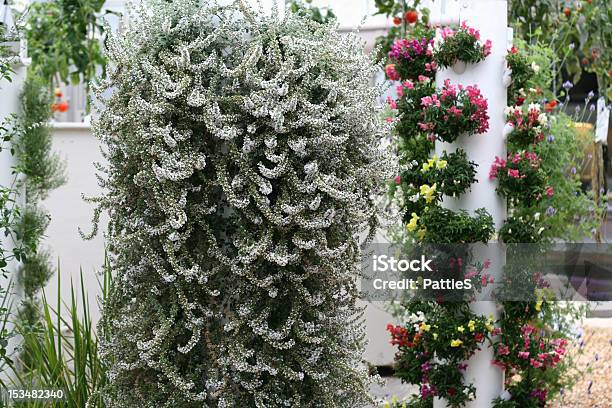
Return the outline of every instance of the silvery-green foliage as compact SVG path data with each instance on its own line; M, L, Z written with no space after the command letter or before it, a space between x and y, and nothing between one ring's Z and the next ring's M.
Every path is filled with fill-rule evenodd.
M289 14L283 20L258 15L240 3L218 7L212 1L150 1L134 12L126 32L109 40L110 71L97 95L107 94L93 129L106 146L108 163L100 180L107 193L94 201L111 215L108 234L115 288L104 308L102 356L110 363L110 386L105 390L108 407L361 407L367 400L368 375L361 355L364 335L355 277L360 273L362 256L358 238L378 229L377 196L394 170L387 151L380 149L380 141L387 130L379 121L375 89L369 83L376 70L356 36L338 34L334 27Z

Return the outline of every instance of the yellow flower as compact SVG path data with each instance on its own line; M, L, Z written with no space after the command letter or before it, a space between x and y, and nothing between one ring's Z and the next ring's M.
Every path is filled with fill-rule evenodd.
M420 194L425 197L426 202L429 203L433 200L433 195L435 194L437 186L435 182L431 187L429 185L425 184L420 186Z
M416 213L413 212L411 215L412 217L410 221L407 225L407 227L408 231L413 232L417 227L417 223L419 219L419 218Z
M463 344L462 340L456 339L458 340L452 340L451 343L451 347L458 347L462 345Z
M426 324L426 323L422 322L420 326L420 330L427 332L429 332L431 327L431 326Z
M426 230L424 228L420 228L422 229L419 229L418 233L418 237L421 241L423 239L426 233Z
M468 327L471 332L475 331L475 321L471 320L468 323Z
M541 300L537 301L537 302L535 306L536 311L541 311L542 306L543 302L544 301Z
M464 327L463 326L459 326L458 328L457 326L457 331L461 333L465 332L464 331Z
M444 169L447 165L447 161L445 160L438 160L436 164L437 169Z
M489 332L492 332L494 330L494 326L492 324L488 323L487 324L486 322L485 327Z
M438 336L438 334L437 333L433 333L433 339L436 340L437 340Z

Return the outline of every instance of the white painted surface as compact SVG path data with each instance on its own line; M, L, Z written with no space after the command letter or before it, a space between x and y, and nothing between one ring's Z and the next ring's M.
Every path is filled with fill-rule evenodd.
M484 207L492 216L497 230L501 227L506 215L505 201L495 191L495 185L488 177L489 170L495 156L506 157L505 143L502 135L505 122L503 111L506 105L507 97L506 88L503 84L503 76L505 65L505 54L508 42L507 17L507 4L505 0L475 0L459 2L454 0L443 0L440 7L432 10L432 21L459 22L465 21L468 25L480 30L482 42L489 38L493 43L492 52L485 61L467 67L466 71L459 75L451 69L440 71L436 76L436 85L441 86L446 79L450 79L452 84L478 85L483 95L488 101L489 131L485 134L460 137L454 144L436 143L436 152L440 154L444 150L452 151L457 147L462 147L467 153L469 159L477 163L477 183L472 185L471 191L458 198L445 198L443 205L453 209L464 209L472 212L478 208ZM467 408L490 408L492 400L501 394L503 386L503 372L489 362L494 358L493 349L485 346L469 360L465 376L466 381L476 384L476 399L467 404ZM490 272L497 280L501 275L505 257L499 248L493 247L481 252L493 261ZM498 318L498 311L494 302L477 302L471 307L475 313L487 316L491 314ZM435 399L434 408L441 408L447 406L443 400Z
M93 317L96 321L99 316L95 295L99 293L98 276L104 261L104 241L101 233L91 241L83 241L77 229L81 227L85 232L90 232L93 207L82 200L81 194L92 196L100 195L101 191L97 184L93 162L102 161L99 141L92 136L89 128L80 124L57 124L53 134L53 149L66 161L67 179L66 184L51 192L48 198L42 202L42 206L48 210L51 215L51 220L44 243L51 250L54 267L58 267L61 280L61 295L64 300L70 299L70 280L79 285L79 272L82 268L86 289L89 294ZM58 284L56 275L46 289L47 296L52 299L56 297ZM99 226L106 226L107 218L103 217Z

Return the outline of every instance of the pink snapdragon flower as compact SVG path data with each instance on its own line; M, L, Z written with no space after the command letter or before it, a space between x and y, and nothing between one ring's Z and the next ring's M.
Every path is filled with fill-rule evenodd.
M483 49L483 53L485 57L489 56L491 53L492 45L492 41L488 39L485 43Z
M396 91L398 98L399 99L400 99L404 96L404 92L403 85L401 84L397 86L396 87Z
M396 108L397 110L397 104L395 100L390 96L387 97L387 102L390 108L395 110Z
M480 39L480 31L472 27L469 27L464 20L461 24L461 29L465 31L471 36L478 40Z
M443 39L454 36L455 33L453 29L449 27L443 27L440 29L440 33Z
M509 176L513 178L520 178L520 174L518 169L508 169L508 176Z
M518 353L518 357L525 360L529 358L529 352L525 351L521 351L519 352Z
M535 368L541 368L543 365L543 363L536 359L532 358L530 360L530 365Z
M435 94L421 98L421 104L423 107L427 107L431 106L440 107L440 101L437 96L438 95Z
M506 160L501 158L497 155L494 162L491 167L489 174L489 179L493 179L497 177L497 172L498 174L499 169L502 169L506 167ZM489 260L489 264L490 266L490 262Z
M498 354L502 356L511 354L510 353L509 350L509 347L505 345L501 344L498 347Z

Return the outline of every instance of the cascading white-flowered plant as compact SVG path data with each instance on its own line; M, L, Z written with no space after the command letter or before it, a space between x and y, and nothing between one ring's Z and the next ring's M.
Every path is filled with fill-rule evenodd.
M150 1L138 7L124 33L109 39L110 73L97 92L104 101L93 129L106 146L108 165L100 182L108 193L94 201L110 215L108 237L115 280L110 299L104 306L102 354L110 363L110 384L104 391L108 407L358 407L367 401L368 374L361 357L364 335L355 277L360 274L362 257L359 236L372 235L379 225L377 197L396 170L390 155L379 142L388 129L380 122L376 99L379 90L369 84L376 69L357 36L337 33L334 25L324 25L290 13L283 19L259 15L239 1L226 7L207 0Z

